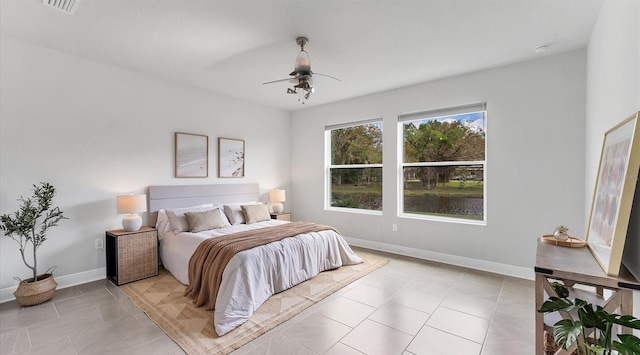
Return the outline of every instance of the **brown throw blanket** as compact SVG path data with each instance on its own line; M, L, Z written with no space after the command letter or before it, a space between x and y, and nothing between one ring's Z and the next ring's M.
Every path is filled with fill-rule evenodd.
M199 307L204 305L206 310L213 310L225 267L233 256L239 252L301 234L326 230L333 230L337 232L333 227L319 224L304 222L294 222L286 224L235 233L219 237L209 238L200 244L190 259L189 264L189 284L184 295L192 298L195 305Z

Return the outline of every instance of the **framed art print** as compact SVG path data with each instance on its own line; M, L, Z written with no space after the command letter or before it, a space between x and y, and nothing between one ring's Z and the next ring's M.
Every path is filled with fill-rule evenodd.
M638 127L639 113L635 113L605 133L591 209L587 233L587 243L594 256L607 274L614 276L618 276L628 228L640 164L640 137L638 137Z
M204 178L208 177L208 136L195 134L176 132L175 135L175 176L178 178Z
M245 145L245 141L240 139L220 138L218 140L218 172L220 178L233 178L244 177Z

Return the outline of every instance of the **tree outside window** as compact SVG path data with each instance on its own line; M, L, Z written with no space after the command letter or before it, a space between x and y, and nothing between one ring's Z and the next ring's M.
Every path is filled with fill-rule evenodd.
M333 207L380 211L382 210L382 121L376 120L358 123L348 127L330 128L326 130L330 143L330 163L328 169L329 176L328 183L329 197L328 206Z
M406 214L433 216L474 220L484 220L484 174L486 158L485 150L486 142L485 128L486 118L486 110L433 117L425 113L425 118L415 118L420 115L413 114L408 118L399 117L403 133L402 196L401 213Z

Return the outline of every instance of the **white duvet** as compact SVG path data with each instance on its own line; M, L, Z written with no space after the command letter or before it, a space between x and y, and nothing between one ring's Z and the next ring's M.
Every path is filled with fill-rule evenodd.
M323 271L333 269L341 266L361 263L362 259L357 256L342 237L332 230L304 234L244 251L237 254L230 260L223 273L222 281L215 305L214 324L216 333L221 336L248 320L252 315L270 296L311 278ZM274 220L250 224L243 224L197 233L175 233L158 228L161 236L160 252L163 265L183 284L188 285L188 265L190 257L204 239L246 230L278 225L290 222Z

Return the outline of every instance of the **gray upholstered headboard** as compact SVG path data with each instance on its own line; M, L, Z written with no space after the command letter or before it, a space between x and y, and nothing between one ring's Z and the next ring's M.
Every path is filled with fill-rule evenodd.
M255 183L248 183L246 184L221 184L199 185L181 185L149 186L147 193L149 204L149 225L155 226L158 211L162 209L186 207L210 203L217 204L250 201L260 201L260 195L259 184Z

